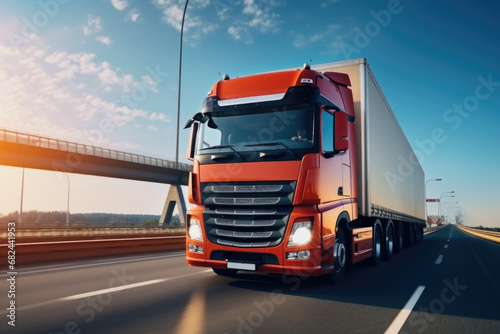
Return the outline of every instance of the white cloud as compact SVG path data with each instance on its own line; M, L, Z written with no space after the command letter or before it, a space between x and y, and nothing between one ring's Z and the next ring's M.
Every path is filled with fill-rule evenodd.
M135 81L132 75L120 75L118 69L114 67L106 61L99 63L93 61L95 54L82 52L74 54L70 54L57 51L52 53L45 58L45 62L54 65L62 70L55 73L55 77L56 81L60 81L64 79L68 79L72 78L74 74L84 75L91 75L98 79L100 83L106 86L111 85L117 85L127 92L134 86L141 85L141 82ZM150 78L147 79L152 91L156 92L157 83ZM143 76L143 81L145 80Z
M184 24L184 32L190 34L185 34L184 37L189 42L200 38L206 34L211 33L217 29L218 25L213 23L211 20L204 21L202 16L196 15L197 11L206 7L211 3L210 0L194 0L189 3L189 7L186 13ZM179 31L181 30L182 19L185 1L171 0L153 0L153 4L163 13L162 20L169 25Z
M149 89L154 93L157 93L158 91L158 82L148 75L144 75L146 76L142 76L143 86L144 88Z
M242 16L235 18L227 31L230 36L237 40L242 40L246 43L252 43L253 40L251 30L256 30L262 33L277 33L280 29L280 25L281 23L279 14L273 13L274 8L280 4L273 1L265 1L258 4L253 0L244 0L243 4L243 8L241 12ZM224 8L219 14L222 15L222 19L226 19L228 17L227 13L228 9Z
M140 16L140 14L138 10L134 8L135 9L130 10L127 14L126 21L128 21L137 22Z
M205 8L211 4L212 0L192 0L192 3L196 4L196 7L199 8Z
M128 4L128 1L124 0L111 0L111 4L112 4L114 8L120 11L121 11L127 8Z
M110 37L108 36L99 36L95 38L97 39L97 40L102 43L108 46L112 43L112 41Z
M302 48L306 46L307 46L308 42L305 36L306 35L300 34L296 34L298 35L295 35L293 40L293 44L297 49Z
M158 128L152 125L150 125L149 124L148 129L155 132L159 129Z
M338 40L338 38L342 38L337 31L341 29L341 25L329 25L326 30L322 30L321 32L315 34L309 35L291 33L293 37L293 44L297 49L303 48L315 43L321 42L326 40L331 41L334 35L333 40Z
M236 40L240 40L242 39L241 32L244 28L240 27L238 27L230 26L227 32Z
M244 5L243 14L250 15L254 17L247 23L249 26L257 29L263 33L270 32L276 32L280 29L278 27L279 23L278 21L279 15L274 13L270 13L271 9L271 6L263 9L260 8L256 5L254 0L244 0Z
M35 50L33 54L34 56L38 58L42 57L45 53L45 51L43 50L37 49L39 50Z
M83 32L85 36L88 36L101 31L103 27L102 21L100 17L95 17L91 15L89 15L89 16L86 23L83 27Z
M180 31L181 29L182 20L183 12L183 8L177 5L170 5L172 6L165 7L163 10L163 20L172 26L176 29ZM185 20L184 24L184 28L187 32L190 26L197 25L194 23L192 23L187 20Z
M132 75L126 74L108 62L97 62L94 54L82 52L78 53L69 53L62 51L54 51L37 41L35 45L17 50L0 42L0 113L0 125L10 129L81 141L88 140L86 133L94 128L105 118L111 126L120 127L141 118L147 119L151 117L150 112L140 109L138 105L128 105L117 98L116 92L109 96L105 91L110 87L118 87L122 92L138 85L144 85L143 82L135 81ZM161 113L152 117L162 121L168 121L167 117ZM154 88L155 82L150 82Z
M220 22L228 21L228 25L225 30L233 39L247 43L253 43L252 31L257 31L261 33L275 33L279 31L282 23L279 14L272 12L276 7L280 5L280 2L273 0L269 0L257 2L253 0L215 2L208 0L191 0L186 14L184 26L184 31L188 32L185 36L186 40L192 43L207 34L213 33L220 28ZM153 4L163 13L162 20L174 28L180 31L185 1L173 0L153 0ZM205 8L211 4L213 4L219 20L215 22L212 16L208 17L199 15L199 10Z
M102 116L116 126L121 127L138 117L147 117L147 112L143 110L130 108L125 105L120 105L119 101L107 101L97 96L88 94L80 103L79 108L82 112L81 116L85 120L90 120L97 114L103 114Z
M204 25L201 31L205 34L211 33L217 30L218 26L217 24L207 24L209 25Z
M254 0L244 0L244 6L243 13L246 14L254 14L258 11L259 11L258 7L255 4Z
M154 112L150 114L149 119L155 121L171 122L170 121L170 120L167 115L166 115L162 113L158 113Z

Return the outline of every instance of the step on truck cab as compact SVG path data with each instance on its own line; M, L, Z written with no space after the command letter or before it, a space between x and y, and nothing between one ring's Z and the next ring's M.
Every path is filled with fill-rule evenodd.
M424 173L365 58L316 66L313 70L307 63L302 69L280 71L235 78L225 77L213 86L200 111L187 122L185 128L190 128L190 141L187 156L194 162L189 181L188 200L193 205L187 214L187 261L189 265L211 267L217 274L234 275L238 270L295 275L327 275L333 282L343 279L346 265L370 258L375 263L400 251L405 244L411 246L422 238L422 229L425 223Z

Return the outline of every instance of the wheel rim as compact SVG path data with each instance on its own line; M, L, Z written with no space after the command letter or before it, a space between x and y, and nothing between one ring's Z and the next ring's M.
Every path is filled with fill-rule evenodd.
M389 255L393 253L394 242L393 239L393 231L391 227L389 227L388 236L388 251Z
M344 267L346 262L346 249L344 244L342 243L336 243L334 247L334 265L336 269L336 271L338 271Z
M403 246L403 231L404 230L400 229L399 236L399 244L400 250Z
M375 247L376 257L379 258L381 254L381 247L380 232L378 227L376 230L376 238L375 243L376 241Z

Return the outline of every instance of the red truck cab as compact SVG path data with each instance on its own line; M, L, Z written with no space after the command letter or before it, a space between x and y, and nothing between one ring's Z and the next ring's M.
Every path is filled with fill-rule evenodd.
M372 240L373 222L363 224L358 218L358 186L356 119L350 80L347 74L332 72L319 73L305 64L303 69L274 72L231 79L227 77L216 83L203 103L202 109L185 126L191 128L188 156L194 162L189 181L189 202L193 204L187 215L187 261L189 265L211 267L217 274L232 275L241 270L297 275L329 275L335 280L340 280L343 276L347 262L357 262L371 256L373 248L380 257L382 235L378 236L375 247Z

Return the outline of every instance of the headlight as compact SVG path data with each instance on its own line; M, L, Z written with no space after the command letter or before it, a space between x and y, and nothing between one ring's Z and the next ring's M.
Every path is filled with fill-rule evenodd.
M197 219L190 218L189 222L189 226L188 233L190 239L198 241L203 242L203 235L202 233L200 221Z
M289 240L287 246L288 247L305 245L305 244L309 243L312 237L312 231L313 221L305 221L303 222L295 222L293 225Z

